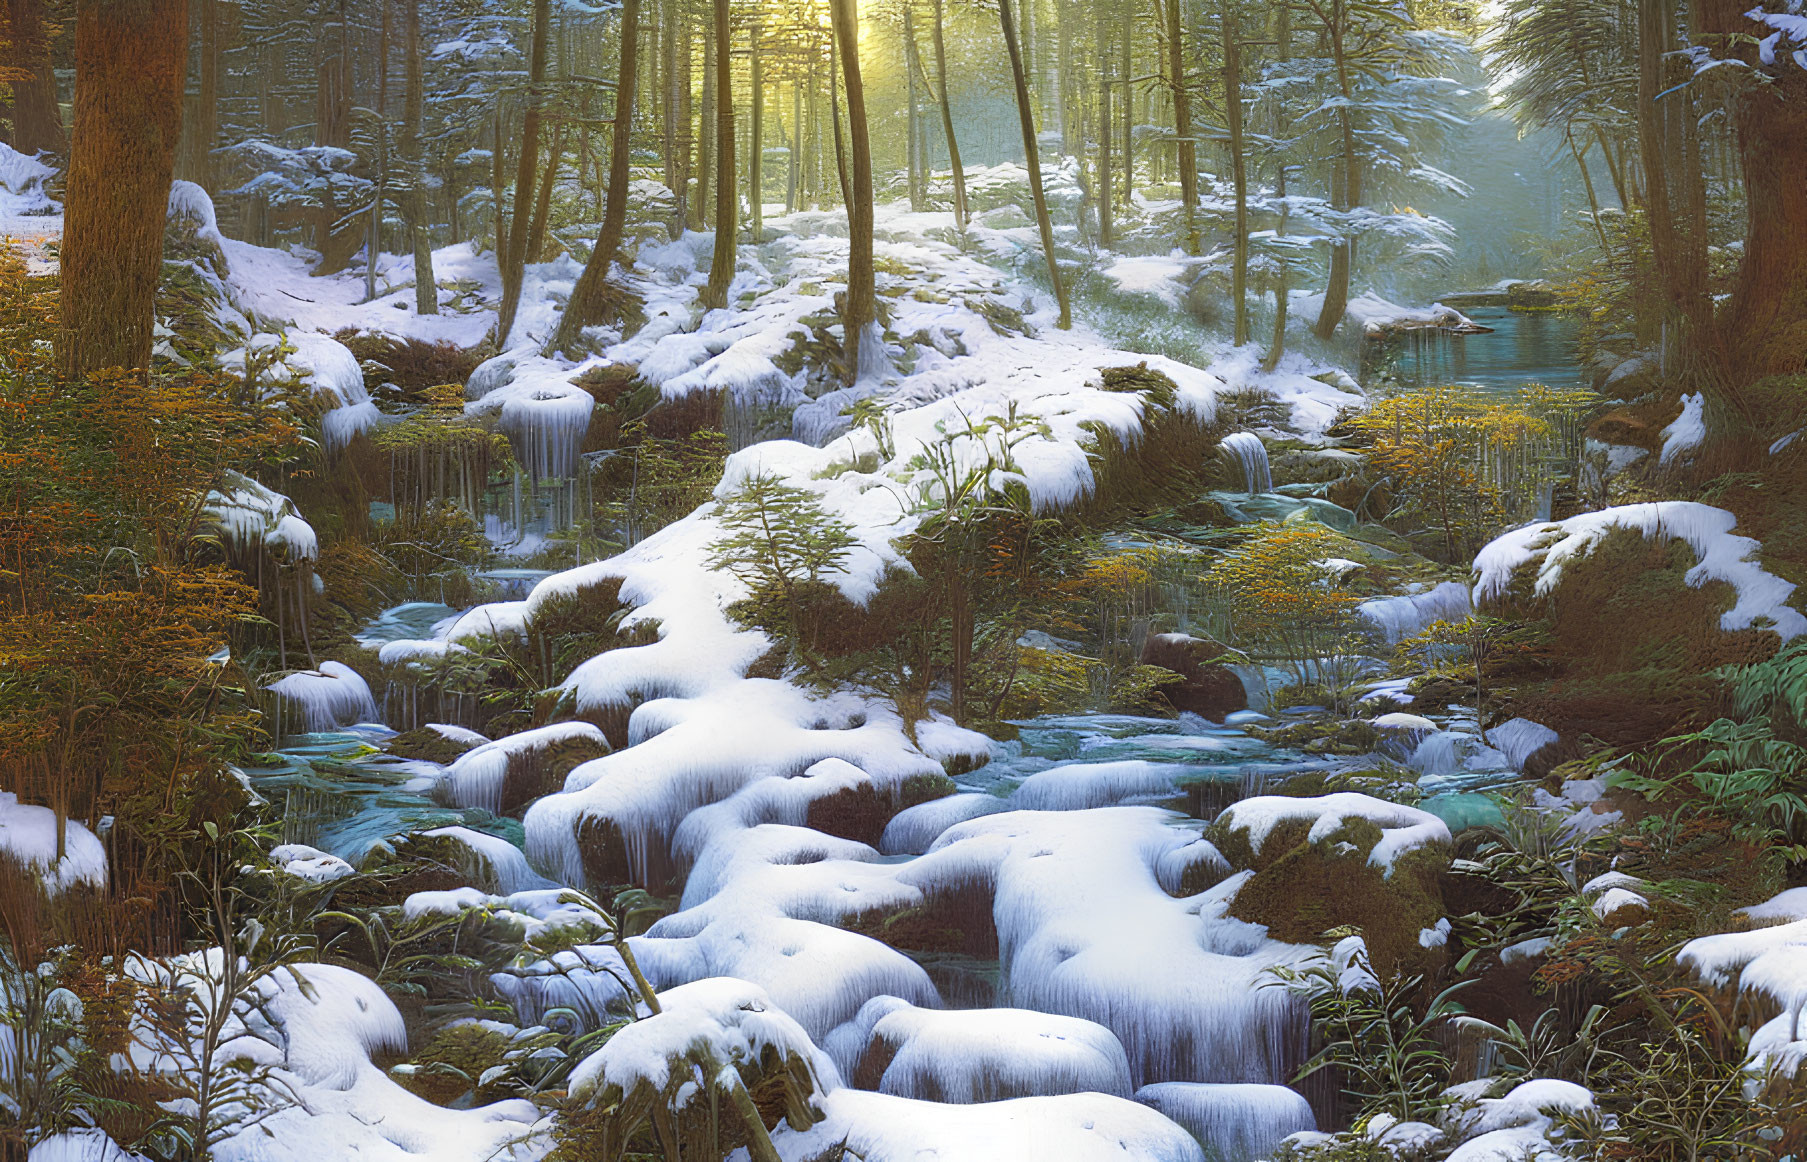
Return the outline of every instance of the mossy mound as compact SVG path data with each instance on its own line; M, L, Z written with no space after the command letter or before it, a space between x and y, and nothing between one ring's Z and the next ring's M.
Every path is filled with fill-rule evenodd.
M1682 540L1648 540L1634 530L1615 530L1589 556L1566 564L1559 584L1547 600L1529 599L1518 580L1507 612L1543 617L1548 679L1516 685L1511 694L1512 712L1549 726L1573 746L1587 737L1612 746L1639 747L1719 715L1719 684L1710 674L1721 666L1759 661L1773 654L1779 639L1767 630L1722 630L1719 619L1735 600L1730 586L1716 581L1694 588L1685 579L1696 562L1694 552Z
M1236 869L1256 872L1237 892L1229 912L1236 918L1265 925L1274 938L1294 943L1314 943L1335 928L1353 927L1362 931L1377 973L1410 975L1432 972L1443 964L1446 954L1440 938L1426 943L1422 936L1446 916L1439 883L1451 863L1452 850L1444 844L1425 845L1396 855L1389 871L1368 861L1385 832L1373 820L1350 816L1333 831L1313 840L1313 819L1278 821L1255 851L1246 828L1215 824L1205 833Z

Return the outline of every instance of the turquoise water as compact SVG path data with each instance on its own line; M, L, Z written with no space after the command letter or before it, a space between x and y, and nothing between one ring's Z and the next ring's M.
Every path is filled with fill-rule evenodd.
M1458 335L1436 330L1406 332L1385 368L1397 379L1413 384L1456 384L1505 392L1516 391L1527 383L1566 388L1585 386L1587 377L1579 362L1580 320L1566 313L1543 311L1515 311L1505 307L1476 307L1463 311L1473 321L1493 330L1488 334Z

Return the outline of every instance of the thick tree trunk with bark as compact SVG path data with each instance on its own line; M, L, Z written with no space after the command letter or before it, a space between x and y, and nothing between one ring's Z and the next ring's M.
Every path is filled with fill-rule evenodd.
M1012 0L1001 0L999 7L1002 31L1013 75L1020 124L1034 207L1052 286L1059 308L1058 328L1065 330L1071 327L1070 304L1058 264L1052 225L1044 191L1031 98L1012 13Z
M1234 0L1225 0L1222 14L1223 34L1223 75L1225 90L1225 107L1234 195L1233 285L1234 313L1233 342L1237 347L1250 341L1246 289L1249 260L1249 240L1241 83L1241 53L1240 32Z
M501 272L503 290L495 338L497 349L506 350L520 304L528 252L528 233L531 225L538 160L550 23L550 0L534 0L526 104L513 200L513 218L510 224L508 246Z
M1112 245L1114 201L1112 165L1112 109L1111 88L1113 81L1109 44L1111 24L1106 6L1099 3L1095 9L1095 32L1099 73L1097 101L1098 141L1098 217L1100 246L1107 249Z
M856 0L833 0L833 16L847 96L850 148L852 167L848 207L850 248L847 287L842 313L845 336L845 374L849 384L857 379L862 369L868 335L876 314L874 251L874 194L871 149L859 55L859 31Z
M734 275L737 257L738 208L736 195L735 134L732 92L732 56L730 0L712 0L715 79L714 90L716 143L713 164L716 170L715 235L710 274L702 299L704 308L715 309L726 306L728 290Z
M1134 37L1135 5L1125 3L1122 7L1122 61L1121 74L1123 117L1123 201L1126 206L1131 206L1134 190L1134 91L1130 84L1134 76Z
M839 99L840 85L838 36L831 40L830 85L830 99L834 155L842 207L849 207L852 201L851 184L848 168Z
M44 20L45 0L9 0L7 7L10 29L5 59L18 78L12 81L12 132L10 141L16 151L29 154L45 150L60 152L66 148L67 140L61 117Z
M1362 170L1349 103L1353 101L1353 81L1350 63L1347 58L1348 14L1343 0L1333 0L1328 9L1331 18L1326 21L1326 31L1338 82L1338 90L1345 104L1337 112L1342 151L1338 160L1333 200L1337 209L1348 211L1362 204ZM1320 340L1329 341L1346 313L1349 296L1355 243L1351 236L1333 246L1324 300L1314 330Z
M965 180L952 116L947 75L945 39L944 0L934 0L933 46L939 93L939 102L944 134L952 175L955 219L958 227L964 231L968 223L968 213Z
M1184 56L1184 31L1179 0L1165 0L1168 47L1168 65L1172 91L1177 153L1188 253L1199 253L1200 241L1197 223L1198 185L1198 168L1190 114L1190 97L1186 83Z
M706 229L712 220L711 200L716 196L714 179L717 109L715 90L717 72L716 61L716 43L712 34L704 37L705 56L701 98L701 113L698 128L699 143L698 156L698 169L693 216L695 228Z
M584 327L601 321L602 290L623 239L630 177L632 115L635 98L637 63L637 30L641 0L622 0L620 62L617 83L606 210L598 241L573 291L551 346L553 350L570 350Z
M750 32L750 97L749 188L749 204L754 242L759 242L763 231L763 213L764 91L760 27L755 23Z
M427 217L429 204L425 189L427 170L421 132L424 102L423 85L423 61L425 46L422 41L419 0L402 0L404 54L404 123L402 147L411 171L408 217L415 271L417 315L438 314L437 289L433 267L431 237Z
M1737 43L1732 51L1768 76L1770 83L1745 92L1733 110L1748 216L1743 258L1730 299L1721 316L1720 341L1732 382L1738 386L1766 376L1807 374L1807 70L1796 66L1783 51L1775 53L1775 66L1763 66L1752 43ZM1743 14L1751 9L1750 0L1700 0L1700 26L1706 35L1762 34L1761 28Z
M75 112L61 253L60 322L56 358L60 373L73 378L107 367L144 368L149 364L170 186L180 129L187 60L188 0L77 0L75 36L76 73Z

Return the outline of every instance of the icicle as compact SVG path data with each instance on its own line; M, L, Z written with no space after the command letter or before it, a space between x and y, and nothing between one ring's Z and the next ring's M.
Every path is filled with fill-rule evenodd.
M1250 432L1237 432L1225 437L1219 446L1238 461L1242 469L1246 493L1252 495L1271 492L1273 488L1268 453L1261 438Z

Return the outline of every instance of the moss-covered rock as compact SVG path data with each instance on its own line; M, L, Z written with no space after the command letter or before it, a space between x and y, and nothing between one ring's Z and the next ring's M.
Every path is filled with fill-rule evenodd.
M1439 882L1451 864L1453 849L1447 826L1429 813L1356 794L1343 793L1308 799L1250 798L1224 812L1205 834L1235 869L1255 872L1235 895L1229 914L1268 927L1271 936L1291 942L1312 943L1335 928L1357 927L1366 939L1375 969L1381 974L1416 974L1434 971L1445 959L1443 932L1437 926L1446 915Z
M1247 692L1241 678L1220 660L1229 654L1225 647L1211 640L1182 634L1152 634L1145 643L1140 658L1141 665L1160 667L1179 675L1181 680L1162 685L1160 695L1177 711L1194 713L1215 722L1221 722L1231 713L1248 708Z

